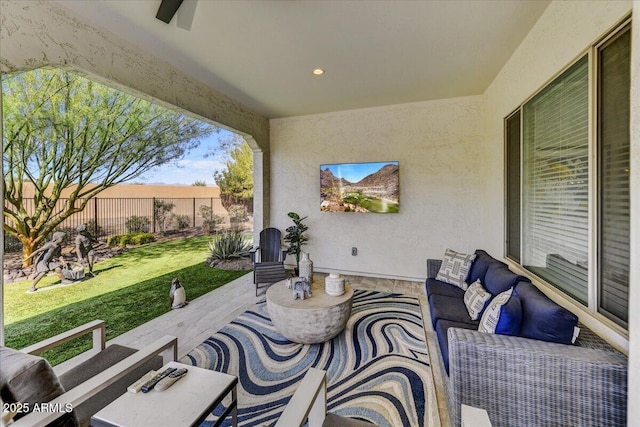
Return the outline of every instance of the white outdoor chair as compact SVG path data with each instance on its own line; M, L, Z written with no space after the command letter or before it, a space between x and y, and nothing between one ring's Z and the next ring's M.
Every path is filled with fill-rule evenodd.
M32 412L25 415L19 413L11 427L69 426L88 425L90 416L124 393L129 385L152 369L156 369L169 362L177 360L177 337L166 335L140 350L114 344L105 346L105 321L96 320L20 350L14 350L7 347L0 347L0 388L4 397L11 396L11 402L28 402L31 409L36 404L48 403L48 408L59 408L60 412L50 411ZM51 367L46 360L35 355L69 341L89 333L93 334L93 347L75 358L84 361L62 373ZM65 408L73 408L73 412L67 414Z
M326 399L327 401L326 378L326 371L314 368L310 368L305 375L299 386L282 413L274 427L302 427L308 419L308 427L373 427L376 425L373 424L337 415L327 412Z

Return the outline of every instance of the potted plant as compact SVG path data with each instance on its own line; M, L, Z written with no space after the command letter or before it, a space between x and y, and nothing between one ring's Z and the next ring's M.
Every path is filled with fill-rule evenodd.
M287 216L293 220L294 225L287 228L284 239L289 245L287 252L289 254L295 254L296 260L295 275L297 276L299 272L299 267L300 257L302 250L302 246L305 245L308 239L304 234L309 229L303 222L307 217L300 218L298 214L294 212L289 212Z

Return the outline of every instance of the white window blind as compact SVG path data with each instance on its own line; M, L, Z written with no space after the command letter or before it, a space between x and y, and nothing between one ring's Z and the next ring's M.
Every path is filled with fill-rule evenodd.
M630 201L629 182L630 160L630 135L629 131L630 113L629 99L630 87L630 28L628 27L611 40L599 48L598 108L599 130L598 134L599 184L599 240L598 244L599 274L599 311L627 326L628 318L630 227Z
M585 55L523 106L522 111L523 129L522 134L523 158L522 265L583 303L587 304L588 235L588 61Z

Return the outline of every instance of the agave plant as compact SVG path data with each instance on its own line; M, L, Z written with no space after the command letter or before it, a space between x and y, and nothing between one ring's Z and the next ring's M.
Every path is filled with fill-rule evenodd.
M251 245L242 233L237 231L230 231L213 237L209 242L210 258L218 260L228 260L242 258L248 256Z

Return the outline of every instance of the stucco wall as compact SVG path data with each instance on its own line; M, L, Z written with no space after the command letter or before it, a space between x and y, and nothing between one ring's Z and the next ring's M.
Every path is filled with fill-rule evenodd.
M481 97L466 97L453 99L271 120L272 224L283 230L291 223L286 213L293 210L308 218L310 242L306 248L317 268L383 276L424 279L426 273L425 260L429 257L441 257L447 247L461 251L471 251L483 245L484 238L478 219L478 207L482 206L484 154L482 148L483 135ZM400 212L396 214L329 213L320 211L319 168L321 164L399 160L400 182ZM358 256L351 256L351 247L358 247Z
M566 2L560 1L551 3L485 93L486 111L486 133L485 150L491 165L486 169L485 220L485 224L492 220L496 224L494 234L487 235L485 246L493 253L504 255L504 211L493 212L488 208L504 203L504 141L503 134L504 118L519 105L576 58L585 53L587 48L597 41L630 12L632 3L611 1L602 2L594 1ZM552 288L540 283L536 283L551 297L578 315L583 323L613 341L619 348L628 349L629 345L626 332L600 315L594 315Z

